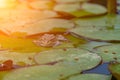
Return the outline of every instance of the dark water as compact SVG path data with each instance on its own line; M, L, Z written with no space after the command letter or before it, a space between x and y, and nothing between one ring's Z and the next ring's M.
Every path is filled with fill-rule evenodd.
M120 1L118 1L117 4L117 14L120 14Z
M109 63L104 63L99 66L93 69L89 70L83 71L83 74L88 73L103 74L106 75L111 75L111 74L108 68ZM117 80L113 75L111 79L112 80Z
M108 71L108 67L109 63L104 63L99 66L93 69L85 71L82 72L85 73L94 73L101 74L110 75L111 74L109 70Z

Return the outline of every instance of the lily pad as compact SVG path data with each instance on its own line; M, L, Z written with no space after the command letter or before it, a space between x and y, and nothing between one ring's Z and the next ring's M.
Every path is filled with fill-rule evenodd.
M4 51L0 51L0 61L3 62L7 60L12 60L13 62L13 64L19 65L24 64L27 65L25 64L30 65L36 64L35 63L33 59L33 55L34 57L35 53L22 53L16 52Z
M107 75L95 74L79 74L81 75L74 76L69 78L68 80L110 80L111 78L111 77Z
M77 18L82 18L89 17L98 16L94 14L86 11L84 10L76 10L78 11L73 11L69 13L72 17L73 16Z
M107 8L104 7L104 6L97 4L90 3L86 3L82 5L83 10L84 10L91 13L96 14L102 14L107 13Z
M61 3L69 3L80 2L89 1L87 0L55 0L56 2Z
M43 10L48 9L48 10L53 8L54 4L54 2L49 0L42 1L36 0L38 1L33 1L29 3L30 7L32 7L34 9Z
M16 69L10 72L9 72L5 75L4 76L2 80L20 80L18 79L27 80L59 80L68 76L75 74L76 72L80 72L78 71L76 71L73 69L70 70L69 68L65 67L63 67L55 65L40 65L42 66L37 66L27 67L19 69Z
M93 17L103 15L107 13L107 9L105 7L98 4L86 3L82 5L81 4L81 9L74 11L70 12L70 14L76 17L87 17L85 18L89 17Z
M111 44L112 43L103 42L99 42L91 41L87 43L82 45L78 45L79 49L80 48L86 49L91 51L96 47L107 45Z
M1 30L7 34L13 33L14 32L18 32L16 31L20 32L19 29L21 29L23 26L34 23L38 23L36 22L39 21L39 20L49 18L58 17L58 14L56 12L48 10L41 11L26 9L28 10L22 10L24 9L20 10L22 9L18 10L20 9L17 9L13 10L1 10L0 17L1 18L0 23L1 23L0 26L1 26L0 29ZM11 14L11 16L8 15Z
M92 18L76 19L72 20L77 24L76 28L71 29L70 32L75 33L77 35L79 35L79 37L82 37L93 40L100 41L116 42L120 42L120 38L119 33L120 35L120 30L119 25L120 23L118 22L120 18L119 18L120 16L114 16L112 17L108 16L104 16L102 17Z
M113 75L116 79L116 80L120 80L120 63L113 63L109 65L109 69Z
M101 16L103 17L98 17L94 18L96 17L90 18L80 18L72 20L76 23L74 24L76 24L81 27L87 27L94 28L95 27L96 28L97 26L97 29L99 25L99 28L102 28L106 25L107 19L107 17L105 16ZM100 27L100 26L101 26L102 27ZM85 29L86 31L86 28Z
M120 44L112 44L114 45L109 45L97 47L95 48L95 52L102 57L103 61L106 62L112 61L116 61L120 62L120 53L119 55L120 49Z
M94 67L95 67L100 64L101 60L101 57L94 53L92 53L86 50L77 48L68 48L64 49L58 49L52 50L41 52L35 55L34 60L35 58L36 63L41 64L45 64L50 63L57 62L56 65L63 66L73 69L77 70L78 71L89 69L93 68Z
M63 28L68 29L74 27L74 23L72 21L64 19L54 18L52 19L47 19L41 20L31 24L28 24L23 27L19 27L14 31L12 32L24 32L28 34L29 35L31 35L41 33L48 32L54 28Z
M120 42L120 38L119 33L120 35L120 30L119 29L109 30L105 29L105 27L103 28L102 29L99 25L99 28L93 27L95 26L91 27L90 26L88 27L77 27L73 29L70 30L71 33L75 35L79 35L77 36L82 37L84 38L93 40L98 41L102 41L115 42Z
M105 14L107 11L107 9L105 7L98 4L94 4L88 3L83 4L83 5L79 3L73 3L69 4L57 4L54 8L54 10L60 12L64 12L68 14L69 16L80 17L90 17L94 16L101 15Z
M55 11L66 12L70 13L71 12L79 10L80 6L80 4L78 3L73 3L71 4L57 4L54 8Z

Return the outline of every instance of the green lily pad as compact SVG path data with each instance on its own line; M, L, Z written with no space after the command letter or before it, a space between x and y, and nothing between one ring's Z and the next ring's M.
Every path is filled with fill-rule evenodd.
M74 69L78 71L80 71L93 68L97 66L101 61L101 57L94 53L92 53L86 50L77 48L67 48L65 49L58 49L52 50L41 52L35 55L34 60L37 62L35 63L41 64L45 64L55 62L57 62L56 65L63 66L68 67L66 68Z
M107 45L111 44L112 43L103 42L99 42L91 41L90 42L82 45L78 45L79 49L80 48L86 49L91 51L96 47Z
M70 14L76 17L90 17L102 15L106 13L107 11L107 9L103 6L96 4L86 3L82 5L81 6L81 10L71 11Z
M113 63L109 65L109 69L113 75L116 79L116 80L120 80L120 63Z
M83 10L84 10L91 13L96 14L102 14L107 13L107 8L104 7L104 6L97 4L90 3L86 3L82 5Z
M111 78L111 77L107 75L95 74L79 74L81 75L74 76L69 78L68 80L110 80Z
M66 77L70 75L72 75L76 73L77 72L73 69L70 70L69 68L65 67L63 67L55 65L50 65L52 66L48 65L40 65L42 66L37 66L27 67L19 69L16 69L7 73L8 74L5 74L2 80L20 80L18 79L25 80L59 80Z
M115 61L116 61L120 62L120 56L119 51L120 53L120 44L114 44L112 45L108 45L104 46L96 47L94 51L99 55L101 56L104 62Z
M79 18L80 17L85 17L96 16L95 14L88 12L84 10L76 10L78 11L74 11L70 12L71 15Z
M64 12L68 12L68 13L79 10L80 6L80 4L78 3L73 3L71 4L57 4L54 8L55 11Z
M100 26L98 29L93 27L87 26L89 27L77 27L73 29L70 30L71 33L75 35L78 35L80 37L86 38L91 40L100 41L116 42L120 42L120 38L119 33L120 35L120 30L119 29L109 30L108 30L104 28L100 29Z
M77 3L73 3L69 4L57 4L54 8L55 11L61 12L65 12L71 15L71 16L78 17L90 17L95 16L102 15L106 13L107 13L107 9L105 7L98 4L87 3L83 4Z
M101 41L116 42L120 42L120 38L119 33L120 35L120 30L119 25L120 25L119 21L120 17L119 19L120 16L110 16L112 17L108 16L104 16L102 17L92 18L76 19L72 20L76 23L74 24L77 24L76 28L71 29L70 32L73 33L74 33L80 37L82 37L93 40Z
M107 20L107 17L105 16L101 16L103 17L99 17L87 18L80 18L72 20L76 23L74 24L76 24L81 27L86 27L95 28L93 27L100 29L98 28L103 28L106 24ZM102 27L100 27L100 26L101 26ZM86 30L86 29L85 28L85 30Z

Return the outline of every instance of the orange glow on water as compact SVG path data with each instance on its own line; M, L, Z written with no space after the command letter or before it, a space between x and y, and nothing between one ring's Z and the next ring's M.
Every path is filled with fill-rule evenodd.
M17 2L17 0L0 0L0 8L7 8L15 6Z

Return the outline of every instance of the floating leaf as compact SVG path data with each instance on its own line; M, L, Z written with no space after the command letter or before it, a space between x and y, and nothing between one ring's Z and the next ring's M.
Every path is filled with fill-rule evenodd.
M78 71L89 69L90 69L98 65L99 65L99 64L101 61L101 57L94 53L89 52L89 51L77 48L66 48L64 49L58 49L52 50L41 52L37 54L36 54L34 58L37 63L40 64L45 64L55 62L57 62L57 65L61 66L65 66L69 68L74 69Z

